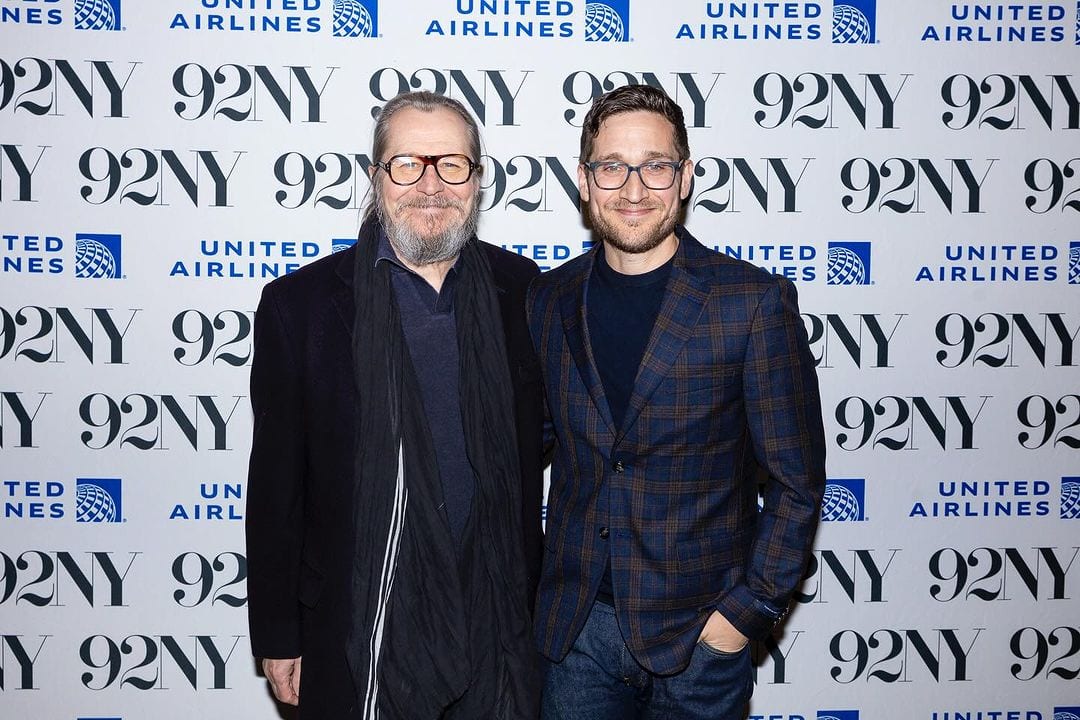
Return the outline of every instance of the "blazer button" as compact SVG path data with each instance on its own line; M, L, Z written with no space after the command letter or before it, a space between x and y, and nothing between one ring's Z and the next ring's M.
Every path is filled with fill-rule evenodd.
M602 526L599 530L599 537L604 540L608 539L610 534L608 526Z
M621 460L617 460L613 463L612 468L615 473L620 474L624 472L625 468L624 464Z

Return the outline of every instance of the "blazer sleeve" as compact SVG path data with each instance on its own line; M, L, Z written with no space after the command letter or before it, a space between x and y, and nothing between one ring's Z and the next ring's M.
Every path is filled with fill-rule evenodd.
M296 360L297 348L290 337L272 285L265 288L256 313L254 325L254 351L249 388L255 423L249 466L245 523L248 571L248 610L252 652L258 658L293 658L301 655L298 591L301 557L305 463L301 376Z
M790 281L780 278L764 292L752 320L743 372L746 417L756 460L767 476L764 491L764 505L759 515L744 581L721 598L717 609L743 634L751 638L764 638L784 615L791 597L800 582L813 543L825 482L825 441L817 376L804 327L799 312L795 287Z

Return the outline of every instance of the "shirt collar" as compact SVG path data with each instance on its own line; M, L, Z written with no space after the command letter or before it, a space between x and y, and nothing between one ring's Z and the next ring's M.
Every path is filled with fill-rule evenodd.
M449 312L453 306L454 288L457 282L458 270L461 264L461 259L460 255L448 272L443 282L441 291L437 293L421 276L402 262L398 257L381 224L378 229L378 244L375 262L376 267L382 261L390 263L393 272L407 274L420 296L433 312Z

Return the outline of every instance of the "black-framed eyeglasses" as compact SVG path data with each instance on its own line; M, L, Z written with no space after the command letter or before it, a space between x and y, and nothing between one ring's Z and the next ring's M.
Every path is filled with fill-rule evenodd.
M407 186L419 182L428 166L433 166L439 178L446 184L457 185L466 183L476 169L481 166L465 155L453 153L438 155L397 155L382 163L374 163L378 167L384 169L392 182L398 185Z
M677 172L685 161L663 161L657 160L635 165L617 161L595 161L582 164L592 173L594 181L598 188L606 190L616 190L622 188L629 179L631 173L636 172L641 182L646 188L654 190L665 190L671 187L674 183Z

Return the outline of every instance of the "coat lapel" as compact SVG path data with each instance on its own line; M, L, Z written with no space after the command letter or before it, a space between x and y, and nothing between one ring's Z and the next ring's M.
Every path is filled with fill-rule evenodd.
M636 421L642 410L663 379L668 376L677 358L693 333L710 294L710 285L695 273L695 260L704 253L704 249L685 229L679 228L680 245L672 268L667 290L642 359L616 444L623 438Z
M369 219L363 223L360 229L357 242L353 247L338 253L339 260L335 269L336 278L340 281L334 289L332 295L332 301L351 339L355 317L354 283L356 255L360 247L368 243L378 242L378 223Z
M582 380L599 414L612 433L616 430L597 369L588 344L585 300L587 289L587 281L591 274L597 251L593 251L589 261L583 264L581 271L563 286L560 301L560 308L565 338Z

